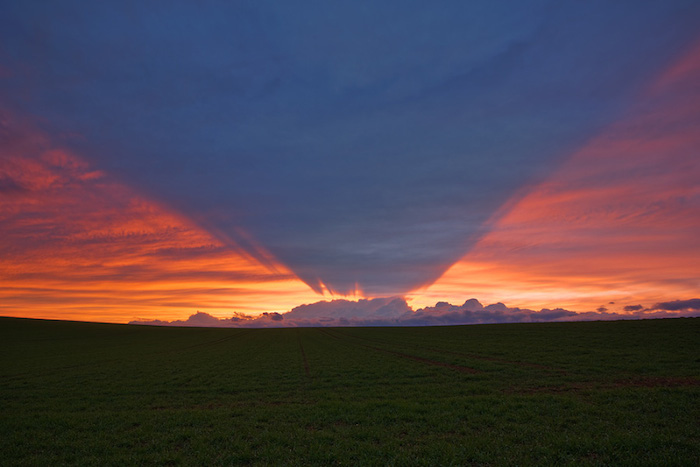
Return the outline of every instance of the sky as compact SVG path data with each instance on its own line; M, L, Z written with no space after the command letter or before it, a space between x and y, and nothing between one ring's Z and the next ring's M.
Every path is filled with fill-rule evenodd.
M453 324L484 322L610 319L700 315L700 67L700 4L696 1L634 1L420 2L10 2L0 1L0 316L222 326Z

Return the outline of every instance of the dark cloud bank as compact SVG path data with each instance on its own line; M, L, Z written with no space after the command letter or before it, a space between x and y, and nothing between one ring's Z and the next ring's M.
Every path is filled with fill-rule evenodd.
M229 318L217 318L206 313L197 311L186 320L167 321L155 320L133 320L129 324L175 326L212 327L303 327L326 326L417 326L533 322L639 319L680 317L700 317L700 299L680 300L658 303L649 308L633 305L624 307L625 313L609 312L602 307L597 311L579 313L561 308L534 310L508 307L501 302L485 306L475 299L470 299L461 305L453 305L446 302L438 302L435 306L413 310L402 297L363 299L356 301L341 300L323 301L298 306L286 313L265 313L255 317L238 313Z

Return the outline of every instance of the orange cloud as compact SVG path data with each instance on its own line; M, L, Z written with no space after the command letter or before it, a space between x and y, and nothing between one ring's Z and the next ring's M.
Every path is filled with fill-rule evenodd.
M511 305L533 308L559 306L576 311L592 310L602 305L614 309L641 302L649 306L657 302L698 296L700 289L698 266L700 262L700 166L697 159L700 141L700 52L698 47L660 76L623 120L605 130L576 153L546 181L510 203L494 220L490 230L472 250L432 285L411 294L413 306L425 306L440 299L458 303L473 296L485 301L505 301Z
M202 309L215 316L230 316L235 312L256 315L263 312L286 311L299 304L319 300L318 295L260 247L255 248L262 259L251 258L229 241L225 244L183 217L96 170L76 155L56 147L40 132L6 114L0 115L0 314L9 316L118 322L125 322L141 317L171 319L190 316L195 309Z

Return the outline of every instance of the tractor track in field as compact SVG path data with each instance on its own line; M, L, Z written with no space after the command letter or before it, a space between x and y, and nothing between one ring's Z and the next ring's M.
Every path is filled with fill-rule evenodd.
M334 339L338 340L342 340L342 338L336 335L331 333L325 329L323 328L317 328L318 331Z
M691 377L631 377L626 379L621 379L610 381L596 381L574 382L568 384L522 388L514 388L505 392L515 394L548 394L573 393L590 390L608 390L632 388L644 388L648 389L663 388L689 388L700 387L700 379Z
M464 373L474 374L480 372L479 370L469 367L439 361L406 353L373 346L370 345L357 343L355 345L372 350L396 356L428 365L449 368ZM335 339L344 340L344 338L336 335L325 329L319 329L320 332Z
M558 372L564 374L568 373L566 370L545 365L537 364L536 363L505 359L489 356L470 353L466 353L451 351L429 347L420 347L420 348L431 351L465 357L474 359L518 366L523 367L527 367Z
M458 352L431 347L427 347L409 344L400 344L398 345L410 346L417 349L435 352L441 354L448 354L472 359L518 366L521 367L527 367L556 372L562 374L568 373L565 369L529 362L504 359L495 357L471 353ZM338 331L336 331L344 336L379 344L392 345L396 345L395 343L389 342L383 340L349 335ZM341 338L328 333L329 336L339 339Z
M303 363L304 370L307 377L311 379L310 369L305 351L302 343L300 334L299 333L297 329L297 337L299 348Z
M362 344L357 344L363 347L385 353L433 366L438 366L452 369L460 372L473 374L480 373L480 371L470 367L443 362L405 353Z

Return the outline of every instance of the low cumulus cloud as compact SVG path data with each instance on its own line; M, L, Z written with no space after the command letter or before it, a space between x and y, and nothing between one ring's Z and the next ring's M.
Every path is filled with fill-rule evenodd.
M343 299L300 305L285 313L267 312L257 316L238 313L229 318L217 318L207 313L198 311L185 320L168 321L156 320L133 320L129 324L173 326L212 327L301 327L328 326L420 326L542 322L607 320L665 318L685 316L690 317L700 316L700 299L680 300L655 304L652 308L645 309L640 305L624 306L625 313L610 312L604 306L589 312L576 312L561 308L534 310L507 306L500 302L484 306L477 300L472 298L460 305L454 305L447 302L438 302L433 306L413 310L402 296L351 301Z
M194 327L236 327L245 322L252 321L254 317L240 313L235 313L231 318L217 318L207 313L198 311L187 319L183 320L168 321L158 320L135 320L128 323L131 324L150 325L171 326ZM263 314L268 316L268 313Z
M355 301L344 300L322 301L296 307L286 314L287 318L294 320L336 320L344 318L349 318L359 320L386 320L397 319L412 310L403 298L394 297L390 298L362 299Z
M683 300L678 300L666 302L656 303L651 310L681 311L700 311L700 299L694 298L695 299Z

